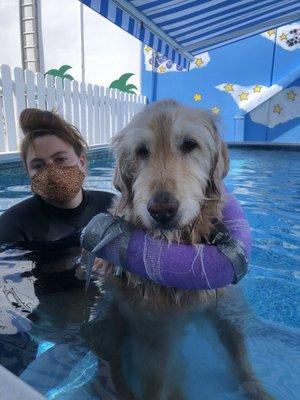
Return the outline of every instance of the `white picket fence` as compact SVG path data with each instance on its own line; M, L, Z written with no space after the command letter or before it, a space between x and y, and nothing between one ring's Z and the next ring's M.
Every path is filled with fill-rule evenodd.
M18 151L18 147L22 134L18 125L18 117L23 109L29 107L39 108L45 110L56 110L79 129L82 135L90 146L108 144L114 134L123 128L130 120L146 103L146 96L125 93L114 89L110 89L95 85L80 83L48 75L44 77L42 73L33 73L33 71L16 68L12 71L8 65L0 65L0 154Z

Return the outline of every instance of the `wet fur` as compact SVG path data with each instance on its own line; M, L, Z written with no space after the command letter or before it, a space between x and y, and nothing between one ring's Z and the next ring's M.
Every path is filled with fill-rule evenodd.
M222 188L222 180L227 174L229 165L227 148L220 138L212 115L202 110L186 108L172 100L167 100L152 104L135 116L131 122L114 138L113 147L116 157L114 185L120 192L120 196L110 210L112 214L121 217L151 232L153 236L163 237L169 241L175 241L183 243L203 243L209 235L212 218L220 218L225 198ZM142 200L137 187L139 174L144 166L134 150L142 143L152 147L151 158L148 164L149 175L144 185L148 187L149 194L163 188L175 196L181 198L181 191L189 195L195 187L199 186L201 195L199 201L197 214L189 216L188 222L181 225L171 231L163 231L151 228L141 217L139 213L139 204ZM128 285L135 287L144 298L151 299L153 306L159 306L177 303L177 305L206 303L215 298L215 291L184 290L168 288L143 280L129 272L125 272ZM192 155L184 157L177 148L184 137L195 139L199 145L199 149L195 150ZM196 168L192 168L192 162L186 162L195 157L194 165L201 158L206 170L202 172L199 163L199 178L195 172ZM114 274L114 266L105 265L108 274ZM143 131L143 137L139 138L139 131Z

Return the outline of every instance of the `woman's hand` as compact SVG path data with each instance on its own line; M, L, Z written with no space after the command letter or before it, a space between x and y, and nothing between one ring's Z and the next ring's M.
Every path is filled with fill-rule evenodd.
M86 270L87 252L86 250L82 250L80 261L80 265L76 268L75 276L80 280L86 280ZM100 258L96 258L92 269L92 275L93 277L97 276L101 276L104 266L108 264L107 263L106 261Z

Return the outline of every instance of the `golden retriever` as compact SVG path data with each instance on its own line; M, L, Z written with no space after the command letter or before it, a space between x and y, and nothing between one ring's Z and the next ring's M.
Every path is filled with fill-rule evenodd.
M221 181L227 174L229 165L227 148L220 138L212 115L204 111L185 107L172 100L166 100L152 104L136 115L132 120L112 141L116 157L114 184L121 194L110 211L115 215L124 217L128 221L149 231L156 236L164 236L167 240L188 243L200 243L207 238L210 232L212 218L220 218L225 198ZM168 300L182 304L194 302L207 302L209 298L215 298L215 291L166 290L163 286L152 284L145 280L140 285L140 279L130 273L126 273L129 282L155 303Z
M114 185L121 192L111 210L113 214L122 217L159 237L163 236L166 240L197 244L206 240L210 232L212 218L221 218L223 204L226 200L223 190L222 180L228 172L228 157L227 148L220 138L212 115L202 110L185 107L172 100L164 100L147 106L113 139L113 146L116 158ZM122 399L162 400L167 399L181 400L186 399L179 377L184 375L179 369L180 363L174 354L174 337L183 335L191 314L199 308L213 322L222 342L233 359L233 370L244 387L247 398L258 400L271 399L258 382L247 360L243 336L230 321L217 315L216 297L221 298L221 290L204 291L172 289L139 278L126 271L121 277L114 277L114 266L102 262L108 278L102 285L111 295L109 311L93 324L93 330L88 335L93 349L100 355L110 361L115 385ZM122 347L128 334L135 344L134 364L141 384L141 392L138 396L130 390L123 373L122 358Z

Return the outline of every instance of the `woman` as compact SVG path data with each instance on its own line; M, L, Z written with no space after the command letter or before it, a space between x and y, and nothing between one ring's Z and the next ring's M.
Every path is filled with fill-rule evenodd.
M112 200L112 194L100 191L91 191L83 190L82 185L87 172L86 152L87 145L76 128L54 113L37 109L25 109L20 116L20 126L25 135L21 144L20 155L31 182L31 187L35 195L10 208L0 216L0 244L24 241L51 242L78 233L89 221L95 214L107 210Z
M46 295L54 292L57 296L69 289L80 288L84 283L75 277L76 257L80 255L79 240L79 232L97 213L106 211L112 200L112 194L106 192L83 190L82 185L87 172L86 154L87 146L77 129L52 112L35 109L25 109L20 116L20 126L24 133L24 137L21 143L20 155L31 182L31 187L34 195L5 211L0 217L0 245L13 244L18 247L30 248L35 251L27 255L33 262L32 267L24 272L21 263L19 271L12 274L6 267L5 255L1 266L0 295L0 363L18 376L36 356L37 344L27 332L31 327L31 320L37 321L38 314L34 311L38 305L52 303ZM83 300L84 293L80 302L85 304ZM78 316L83 314L78 311Z

